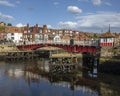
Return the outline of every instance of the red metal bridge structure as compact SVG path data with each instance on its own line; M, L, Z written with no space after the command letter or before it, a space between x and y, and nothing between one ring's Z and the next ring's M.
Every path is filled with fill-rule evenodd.
M46 47L49 46L61 48L70 52L77 52L84 53L82 52L94 53L98 52L100 47L99 44L100 46L99 40L93 40L85 41L87 40L83 41L72 41L74 40L67 41L63 40L65 41L57 41L49 40L45 41L41 40L42 41L27 42L16 44L19 49L22 50L35 50L42 47Z

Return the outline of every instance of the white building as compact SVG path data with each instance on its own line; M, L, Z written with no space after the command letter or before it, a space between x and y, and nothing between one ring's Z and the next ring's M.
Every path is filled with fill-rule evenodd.
M23 37L22 33L7 33L7 37L6 35L7 40L11 40L15 43L18 43L22 41L22 35Z
M12 26L8 26L6 29L6 38L7 40L11 40L15 43L18 43L22 41L23 33L21 32L21 28L14 27Z
M115 37L111 32L107 32L103 34L102 34L100 38L100 45L103 46L112 46L110 47L114 46Z
M58 35L56 35L53 40L55 41L53 42L60 42L61 41L61 37Z

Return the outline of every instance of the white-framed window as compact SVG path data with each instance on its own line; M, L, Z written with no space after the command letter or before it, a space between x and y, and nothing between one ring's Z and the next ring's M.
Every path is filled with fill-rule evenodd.
M76 32L76 34L79 34L79 32Z
M48 29L48 32L50 32L50 29Z
M30 38L32 38L32 35L30 35Z
M30 33L30 30L28 30L28 33Z
M14 36L14 33L11 33L11 36Z
M61 40L60 35L59 37L58 35L54 37L54 41L56 42L60 42Z
M103 41L106 42L107 42L107 38L104 38Z
M40 28L39 33L42 33L42 29L41 30Z
M14 37L11 37L12 40L14 40Z

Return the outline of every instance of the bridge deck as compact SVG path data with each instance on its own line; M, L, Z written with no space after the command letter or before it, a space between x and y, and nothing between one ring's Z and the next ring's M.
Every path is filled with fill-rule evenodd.
M84 41L73 41L75 42L71 44L71 42L69 41L58 41L60 42L53 41L47 40L49 41L45 41L33 42L27 42L23 44L23 43L16 44L19 49L24 50L34 50L42 47L51 46L55 47L62 48L65 50L69 51L70 52L96 52L99 46L99 40Z

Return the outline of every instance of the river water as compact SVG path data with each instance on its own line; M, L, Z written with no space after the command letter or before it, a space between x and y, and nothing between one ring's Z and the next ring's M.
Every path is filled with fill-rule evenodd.
M47 59L42 59L38 60L34 60L18 61L12 62L14 61L0 61L0 96L120 96L120 86L119 82L120 80L120 76L107 75L103 74L98 75L96 78L90 77L91 78L87 78L83 76L83 72L71 73L72 74L66 73L57 74L55 73L50 73L49 62L49 60Z

